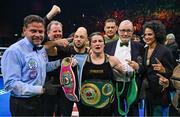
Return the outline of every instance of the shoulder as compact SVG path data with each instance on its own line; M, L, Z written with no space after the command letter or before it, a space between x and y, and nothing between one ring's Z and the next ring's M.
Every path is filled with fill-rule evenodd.
M116 44L118 40L114 40L108 43L105 44L107 45L111 45Z
M5 52L9 52L14 53L19 52L19 51L21 48L22 43L23 45L22 41L19 41L13 44L9 47L7 48Z
M167 51L169 53L171 53L169 49L165 46L161 44L159 44L157 45L160 51L166 53L167 55Z
M131 41L131 48L134 50L138 50L144 52L145 49L143 44L139 42Z
M137 46L143 48L144 48L144 45L143 44L139 42L131 41L131 44L135 46Z
M111 64L112 65L117 64L118 60L119 61L117 57L113 56L107 55L108 59Z
M1 61L1 62L5 62L6 63L5 61L14 60L12 59L20 58L21 57L21 53L19 44L17 43L14 44L7 48L3 54Z
M114 41L109 42L105 44L105 50L108 50L113 47L117 45L118 40L114 40Z

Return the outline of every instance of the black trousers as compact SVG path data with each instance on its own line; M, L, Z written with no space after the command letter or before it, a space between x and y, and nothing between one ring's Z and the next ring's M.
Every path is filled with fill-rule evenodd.
M86 116L97 116L95 117L102 116L111 117L113 114L113 110L112 106L114 105L111 104L107 106L109 107L105 107L101 109L91 107L87 106L85 106L81 101L78 103L77 104L79 112L79 116L83 116L81 117Z
M60 89L56 95L45 95L44 97L45 101L44 104L45 112L45 116L53 116L55 113L55 116L71 116L74 103L73 101L70 101L66 98L64 93L62 89Z
M10 111L12 116L43 116L44 114L43 109L44 111L43 106L43 96L36 96L28 98L22 98L10 96Z
M171 103L169 111L169 116L180 116L180 111L179 113Z

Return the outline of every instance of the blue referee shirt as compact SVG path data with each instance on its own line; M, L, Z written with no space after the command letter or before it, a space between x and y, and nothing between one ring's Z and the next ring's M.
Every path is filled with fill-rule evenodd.
M33 45L26 37L21 40L10 46L4 53L1 60L1 69L2 71L5 89L6 91L10 91L12 96L18 97L22 97L26 98L41 94L42 92L42 86L44 85L46 76L46 72L51 71L59 67L60 65L60 60L55 61L51 62L48 62L48 59L46 51L44 47L41 50L33 51Z

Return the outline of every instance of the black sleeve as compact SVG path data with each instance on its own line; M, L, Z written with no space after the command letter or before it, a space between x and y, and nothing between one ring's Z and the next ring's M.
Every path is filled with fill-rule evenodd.
M47 26L50 22L50 21L47 17L46 15L44 18L45 23L45 27L47 27Z

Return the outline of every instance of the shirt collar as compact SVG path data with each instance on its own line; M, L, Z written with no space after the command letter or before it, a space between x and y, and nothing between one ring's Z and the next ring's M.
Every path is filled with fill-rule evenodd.
M28 48L32 50L33 50L34 45L33 45L27 37L24 37L24 41Z
M122 40L120 38L119 36L118 44L119 46L121 42L122 44ZM128 47L130 47L130 39L128 42Z

